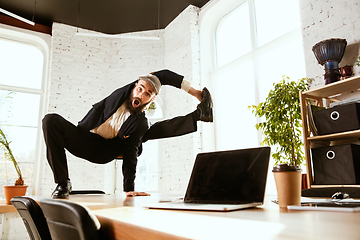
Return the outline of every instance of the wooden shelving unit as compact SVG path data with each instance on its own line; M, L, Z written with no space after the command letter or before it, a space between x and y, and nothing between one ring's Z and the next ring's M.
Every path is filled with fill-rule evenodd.
M333 100L334 101L339 101L334 97L344 94L348 93L352 91L360 91L360 76L355 76L350 78L326 85L325 86L303 92L300 92L301 112L302 116L303 130L304 145L306 162L307 174L308 185L310 188L334 186L336 185L313 185L312 167L311 156L310 150L312 145L321 143L325 143L330 141L347 140L356 139L360 138L360 130L351 131L332 134L326 135L320 135L316 136L309 130L307 109L308 105L308 100L313 100L311 104L323 107L323 103L325 99ZM354 185L345 185L348 186L354 186ZM358 188L360 185L356 185Z

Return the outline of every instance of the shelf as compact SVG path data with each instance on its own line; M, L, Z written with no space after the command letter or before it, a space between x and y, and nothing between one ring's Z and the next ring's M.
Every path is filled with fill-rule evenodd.
M352 142L353 141L360 139L360 129L358 130L337 133L331 134L308 137L310 134L308 127L307 104L307 99L312 99L318 101L321 107L324 99L329 99L333 98L338 95L360 90L360 75L333 83L322 86L317 88L302 92L300 92L301 109L303 128L304 146L306 162L308 184L309 188L333 187L336 186L349 186L360 187L360 185L313 185L313 173L311 156L310 151L312 143L324 141L348 140Z
M360 138L360 130L355 130L353 131L344 132L325 135L320 135L306 138L310 141L315 140L321 140L325 141L338 140L348 139L355 138Z
M350 78L329 84L325 85L322 87L309 90L302 93L304 95L308 97L326 98L329 97L339 94L356 90L360 89L360 75L358 75Z

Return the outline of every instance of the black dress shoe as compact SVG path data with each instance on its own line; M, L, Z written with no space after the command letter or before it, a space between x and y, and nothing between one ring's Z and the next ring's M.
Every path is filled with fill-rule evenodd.
M197 107L197 111L199 114L199 120L206 122L213 122L213 104L211 95L208 89L205 86L202 91L202 99L200 103Z
M68 199L72 188L70 180L66 180L58 184L51 196L52 196L53 199Z

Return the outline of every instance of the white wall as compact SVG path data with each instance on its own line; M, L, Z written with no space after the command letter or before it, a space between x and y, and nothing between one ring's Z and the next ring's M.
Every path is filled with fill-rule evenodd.
M88 37L77 36L75 27L57 23L53 25L51 68L51 75L49 93L48 112L56 112L75 124L83 117L93 104L125 84L136 79L139 75L164 68L168 68L185 76L185 78L192 82L194 87L199 88L200 84L199 61L199 43L197 19L198 15L198 8L190 6L173 21L165 30L151 31L145 32L146 35L160 36L160 41L148 40L131 40ZM199 133L177 138L164 140L160 142L162 179L165 191L183 191L186 186L188 177L192 168L194 156L194 143L197 152L200 141ZM113 163L102 165L93 164L68 154L70 177L73 183L73 187L77 189L86 188L106 189L108 183L103 176L112 173ZM183 91L169 87L164 87L160 95L165 103L164 107L165 119L186 114L196 109L197 100ZM50 168L45 160L45 162L39 195L50 195L55 186Z
M157 41L149 40L118 39L97 37L87 37L76 35L77 28L62 24L53 23L51 58L51 74L49 88L48 112L55 112L61 115L76 125L90 109L92 105L108 95L117 88L137 79L138 76L164 67L163 38ZM103 165L94 164L68 154L69 170L74 189L101 189L111 193L114 183L108 176L115 175L114 162ZM46 196L50 195L55 186L52 173L45 157L45 147L42 155L44 162L40 188L38 194ZM148 31L141 35L163 35L163 31Z
M92 104L101 99L101 97L107 94L106 81L109 77L110 60L110 40L106 39L92 39L74 36L77 29L63 24L53 23L51 56L50 65L51 70L48 88L48 93L47 112L55 112L61 115L66 119L75 124L84 116ZM76 188L98 188L103 186L103 182L104 166L86 163L69 155L69 162L70 176L76 184ZM42 168L38 194L39 195L49 196L56 185L54 183L53 176L45 156L45 147L43 147L42 161L44 164ZM97 173L92 176L88 173Z
M355 65L356 58L360 55L360 2L357 0L344 0L340 1L336 0L300 0L300 5L302 25L302 31L307 74L308 77L316 80L313 82L312 89L325 84L323 76L325 72L323 66L319 65L312 51L312 47L317 43L323 40L333 38L342 38L347 40L347 46L343 60L339 63L340 67L346 65ZM354 66L354 71L355 75L360 75L360 67Z
M175 19L165 30L165 67L179 73L192 83L193 88L200 89L199 35L198 16L198 8L190 6ZM160 140L160 153L161 179L162 187L161 191L170 192L184 193L186 188L196 154L200 151L200 143L201 125L204 123L198 123L198 131L189 135L168 139ZM183 91L168 87L167 86L164 98L166 103L165 108L165 118L169 118L187 114L195 110L196 106L199 102L193 97Z

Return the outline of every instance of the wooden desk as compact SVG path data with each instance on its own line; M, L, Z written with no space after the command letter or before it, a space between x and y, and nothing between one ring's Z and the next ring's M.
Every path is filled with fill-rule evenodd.
M360 213L305 211L298 211L280 210L277 205L271 202L275 197L273 196L267 197L264 206L257 208L224 213L218 212L185 211L167 210L154 210L143 208L141 204L156 202L160 199L162 195L155 195L148 197L125 198L125 195L93 195L71 196L69 200L85 205L93 211L100 221L104 230L114 239L154 239L158 240L165 239L268 239L314 239L319 240L324 239L360 239L359 225L360 221Z
M115 239L218 239L314 239L318 240L323 239L360 239L359 222L360 224L360 213L331 212L309 211L296 211L280 210L278 206L270 201L276 198L273 196L267 197L264 206L257 208L224 213L220 212L187 211L167 210L157 210L147 209L140 206L144 203L156 202L162 197L158 195L154 195L149 197L119 198L111 203L106 203L114 206L113 208L99 207L88 205L96 215L100 221L104 229ZM112 199L115 196L108 196L104 198ZM123 206L115 206L121 204Z
M71 195L69 200L72 201L88 206L91 210L104 209L112 208L117 207L124 207L123 202L125 198L125 193L123 196L122 194L116 195L99 195L95 194L93 195ZM15 207L14 206L10 204L6 204L5 200L0 199L0 214L5 213L11 212L15 212L17 211ZM49 196L28 196L39 202L42 199L46 198L50 198L50 194Z

